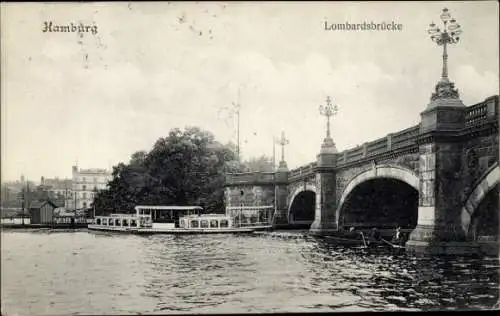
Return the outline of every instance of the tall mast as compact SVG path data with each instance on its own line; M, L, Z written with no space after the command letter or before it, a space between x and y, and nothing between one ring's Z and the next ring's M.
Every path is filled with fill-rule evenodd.
M237 123L237 152L238 160L240 160L240 88L238 88L238 94L236 107Z

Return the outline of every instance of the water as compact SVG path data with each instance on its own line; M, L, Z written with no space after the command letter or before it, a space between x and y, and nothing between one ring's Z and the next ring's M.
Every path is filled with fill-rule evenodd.
M182 236L157 235L153 236L114 235L81 231L52 232L48 230L26 231L2 231L2 265L1 294L3 315L36 315L172 313L231 313L414 310L462 310L489 309L498 301L499 283L499 258L454 258L415 258L408 255L370 250L336 247L321 240L295 233L283 237L271 236L216 235Z

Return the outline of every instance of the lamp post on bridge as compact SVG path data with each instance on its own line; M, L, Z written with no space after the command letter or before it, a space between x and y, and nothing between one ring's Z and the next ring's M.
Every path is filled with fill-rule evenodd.
M282 130L280 139L274 139L274 143L281 145L281 160L277 169L274 174L274 183L275 195L274 204L275 208L272 220L273 225L287 224L287 195L288 175L289 171L287 165L285 161L284 151L284 147L289 144L289 140L285 138L285 134Z
M315 235L329 234L329 232L338 230L338 220L336 217L336 204L337 198L335 189L337 185L336 170L336 154L337 152L335 144L331 136L330 125L330 118L338 113L338 106L333 104L331 96L327 96L326 101L326 105L320 105L319 110L320 114L326 117L327 125L326 136L323 141L320 152L317 156L317 162L315 170L315 180L317 188L315 203L315 213L314 220L310 228L310 232Z
M287 169L287 165L285 161L284 152L284 147L289 144L289 140L285 138L285 134L283 130L281 133L281 138L277 140L277 142L281 147L281 162L280 160L278 169L282 170L286 170Z
M462 31L460 26L450 14L447 8L443 8L440 18L443 24L442 29L431 23L427 31L431 39L439 46L443 46L441 79L437 83L426 109L420 113L421 119L419 131L418 154L419 192L417 218L417 225L412 231L405 246L408 252L443 254L469 254L481 252L479 246L473 242L468 241L467 233L463 227L463 216L459 211L463 206L460 193L463 189L463 184L455 178L447 176L457 174L456 167L463 158L464 152L462 133L466 125L466 107L460 99L458 91L448 77L448 58L447 49L449 45L458 43L460 35Z
M325 138L321 147L321 152L331 152L335 153L336 152L335 143L334 144L332 137L331 139L330 126L330 117L334 116L337 114L338 110L338 106L333 104L332 105L332 100L330 96L327 96L326 101L326 105L320 105L319 108L319 113L327 118L327 125L326 138Z
M459 99L459 95L458 90L454 88L454 83L449 81L448 74L448 56L447 49L448 45L455 44L459 42L460 35L462 31L461 27L451 15L448 9L444 8L440 17L443 24L442 30L433 22L429 25L428 33L432 41L433 41L439 46L443 46L442 63L442 72L440 81L436 84L435 91L431 97L431 102L427 108L431 108L444 105L453 106L464 106L462 102ZM443 102L444 99L447 102Z

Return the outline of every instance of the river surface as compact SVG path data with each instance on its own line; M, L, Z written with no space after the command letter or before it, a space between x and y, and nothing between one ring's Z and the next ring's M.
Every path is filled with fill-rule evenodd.
M499 300L499 258L416 258L402 253L339 247L300 233L275 233L271 235L247 235L151 236L117 235L89 232L85 230L73 231L2 231L1 299L3 315L50 315L109 314L227 313L371 311L416 310L466 310L489 309Z

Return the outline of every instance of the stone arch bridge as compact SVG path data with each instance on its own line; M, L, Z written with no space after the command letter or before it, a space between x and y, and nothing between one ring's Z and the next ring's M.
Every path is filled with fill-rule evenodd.
M273 225L307 225L314 234L327 234L350 227L369 229L373 227L392 229L399 226L411 233L406 248L417 251L444 253L461 253L475 251L481 238L487 241L498 240L499 186L500 179L498 123L499 117L498 96L493 96L480 103L465 107L447 106L429 108L421 113L421 120L419 124L341 152L323 146L315 162L289 171L283 160L275 173L256 173L227 174L225 188L225 206L252 206L275 205Z

